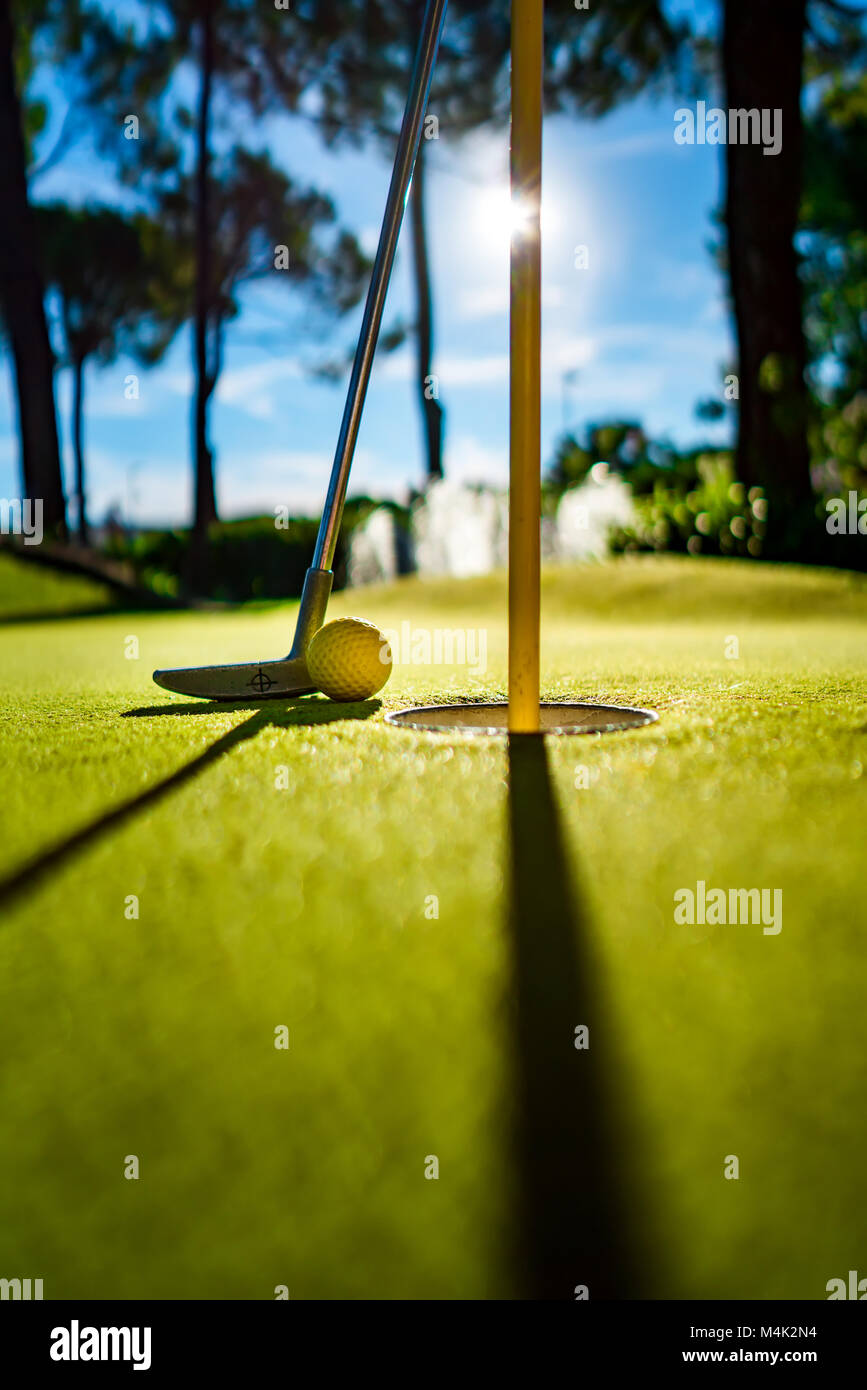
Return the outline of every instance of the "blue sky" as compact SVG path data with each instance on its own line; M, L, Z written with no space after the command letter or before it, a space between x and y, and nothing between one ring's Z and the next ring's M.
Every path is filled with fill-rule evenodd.
M696 400L721 393L721 375L734 353L723 282L711 258L712 213L721 200L721 149L674 144L674 109L688 102L675 94L655 103L639 101L598 122L555 118L546 123L544 155L543 376L543 459L548 460L562 427L622 416L641 420L652 435L684 445L702 439L727 440L729 424L711 428L694 418ZM461 479L506 482L508 450L508 323L507 138L505 132L454 144L445 129L429 147L428 207L436 318L435 365L446 415L445 471ZM304 338L304 302L278 284L250 289L241 318L229 327L224 371L212 412L219 505L224 516L238 516L285 506L315 513L322 504L346 388L312 380L304 364L352 343L360 311L343 321L328 340ZM190 337L186 330L161 365L148 373L123 359L103 370L89 368L86 429L91 515L98 520L111 505L135 521L183 523L190 517ZM350 490L400 498L423 477L422 439L409 344L375 366ZM391 169L378 150L326 152L309 121L281 118L256 134L293 176L332 195L341 219L373 251ZM34 197L101 201L114 197L109 173L82 143L37 183ZM19 484L9 363L0 395L0 496L16 495ZM413 316L407 234L401 243L385 320ZM57 391L68 466L69 380L60 372ZM129 372L140 374L140 399L126 400L123 385ZM589 269L575 269L575 247L588 246Z

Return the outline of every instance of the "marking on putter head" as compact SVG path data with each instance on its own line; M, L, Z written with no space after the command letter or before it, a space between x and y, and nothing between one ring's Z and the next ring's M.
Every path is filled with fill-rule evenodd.
M257 672L247 684L250 687L259 693L263 693L271 689L278 682L266 674L259 665Z

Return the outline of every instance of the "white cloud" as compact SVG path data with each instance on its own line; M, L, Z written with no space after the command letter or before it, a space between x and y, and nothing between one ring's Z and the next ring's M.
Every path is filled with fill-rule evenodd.
M556 284L547 284L543 281L541 293L541 301L543 309L547 308L551 309L563 307L566 297L563 286Z
M263 361L225 371L221 374L216 393L216 399L223 404L232 406L257 419L269 419L274 416L276 403L270 388L281 382L300 379L304 374L297 359L288 357L279 359L269 358Z
M685 300L695 300L706 297L709 289L714 293L720 286L719 278L710 259L703 261L680 261L660 256L654 259L653 272L653 281L656 289L672 299Z
M409 451L407 466L404 472L402 465L388 464L380 455L369 449L358 449L355 456L349 490L349 496L367 494L379 498L399 498L405 495L410 481L410 460L415 464L417 457L414 451ZM319 505L324 501L325 487L324 483ZM396 471L396 467L400 467L401 471Z
M553 333L543 337L542 368L544 385L549 389L555 384L559 385L561 375L565 371L572 371L586 366L598 356L598 338L587 336L577 337Z
M454 390L466 386L474 386L507 380L509 373L509 359L507 354L493 354L479 357L439 356L434 361L434 373L439 379L444 389ZM401 349L380 361L378 369L382 377L392 381L410 382L415 379L416 365L414 355Z
M290 512L318 515L325 499L332 458L321 451L268 451L250 456L224 451L217 460L216 483L220 515L225 519L271 513L277 505L289 506ZM87 451L89 511L94 518L102 518L109 509L118 509L124 518L139 524L189 525L192 507L192 471L186 454L167 462L165 457L144 459L132 465L119 466L114 455L98 449ZM370 459L364 459L369 473L376 476Z
M509 355L505 353L474 357L445 357L437 362L436 369L443 382L447 382L450 390L458 389L464 386L472 386L487 385L507 381L509 377Z
M84 409L86 420L113 419L138 419L152 412L155 394L153 378L139 367L117 365L97 373L87 373L85 379ZM57 378L58 409L63 423L69 422L72 405L72 379L70 371L62 371ZM139 397L126 397L129 375L138 376Z
M287 506L291 512L300 511L318 513L325 498L332 459L322 452L278 450L242 457L227 453L220 457L217 472L217 486L220 514L226 518L272 512L276 506Z
M729 350L730 335L721 329L699 326L658 325L648 322L614 325L599 330L595 337L600 356L614 350L618 351L633 346L642 350L646 354L648 368L652 368L660 356L668 355L686 368L695 359L717 359L725 356ZM611 369L620 372L619 360Z
M508 449L488 446L474 436L464 435L447 442L444 463L446 477L453 481L467 483L486 483L500 486L507 485L509 468Z
M470 288L463 288L459 296L457 315L461 321L475 321L509 314L509 285L504 279L500 283ZM563 305L565 297L563 286L555 285L542 285L542 304L544 308L553 309L559 308Z
M138 458L133 462L120 463L115 453L96 447L89 447L86 454L88 511L93 519L100 520L110 511L119 511L122 517L140 524L186 525L190 520L192 491L191 471L186 453L167 460L166 455Z
M659 365L619 366L616 373L598 363L585 371L579 379L578 388L582 412L594 413L600 404L627 412L634 412L638 406L652 405L660 399L670 374L671 364Z
M304 374L298 359L291 357L276 358L270 356L260 361L225 370L221 373L216 392L216 401L241 411L251 417L264 420L274 418L277 403L271 389L281 382L300 379ZM191 370L185 369L155 374L158 385L181 397L191 398L194 388L194 379Z
M365 255L372 258L377 251L381 232L380 226L372 224L368 224L360 229L356 235L360 246Z
M162 370L154 374L162 387L174 395L191 398L194 387L194 379L192 371L189 367Z
M391 353L377 357L374 364L374 377L394 381L407 381L412 380L415 372L415 357L406 347L397 349Z
M671 150L674 139L674 125L669 129L656 129L606 141L588 142L582 146L582 159L597 159L607 163L622 159L627 160L643 154Z
M507 284L503 282L487 286L465 287L461 290L458 305L458 317L463 320L478 320L507 313L509 305L509 293Z

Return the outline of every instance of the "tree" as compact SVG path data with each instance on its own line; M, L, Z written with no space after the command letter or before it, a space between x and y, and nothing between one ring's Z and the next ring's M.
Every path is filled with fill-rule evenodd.
M764 555L781 558L798 556L815 527L808 430L812 410L806 376L807 357L799 255L796 244L804 177L802 94L805 81L821 77L863 55L862 11L834 0L790 0L784 8L770 0L725 0L722 52L727 106L734 109L768 108L782 111L782 144L779 154L767 158L756 144L729 143L726 149L727 186L726 205L727 257L739 352L739 417L736 473L745 484L763 486L769 509Z
M224 319L212 246L220 234L213 147L217 123L230 149L240 143L232 131L239 110L262 116L276 104L292 107L313 76L321 45L318 38L311 53L293 42L294 15L253 0L157 0L146 9L147 27L133 28L124 17L93 4L86 9L86 23L70 33L70 48L77 58L83 98L97 117L104 146L114 150L121 175L155 205L180 188L182 202L192 207L195 284L193 315L193 351L195 378L192 432L195 485L195 554L203 556L208 528L216 515L213 453L207 424L220 358L214 354L214 323ZM193 55L199 92L195 112L188 111L174 80ZM193 176L181 187L177 171L185 167L183 144L188 131L193 130ZM124 119L132 113L137 121L136 140L117 143ZM341 250L349 259L349 274L340 274L345 287L355 261L348 240L341 240Z
M439 399L439 391L433 375L433 300L426 224L425 199L426 166L425 143L423 139L417 156L409 198L411 238L417 312L416 335L417 350L416 365L416 378L424 430L428 479L434 480L443 476L443 442L444 412Z
M549 20L549 94L554 104L599 114L644 89L671 83L695 92L719 76L727 108L782 110L783 145L780 154L768 158L757 144L729 143L726 147L725 250L738 344L739 410L737 449L738 474L745 482L763 486L770 506L765 554L780 556L796 554L813 519L807 432L809 407L798 256L795 245L802 180L802 84L863 53L862 10L833 0L719 0L723 37L670 19L661 0L611 0L583 18L576 35L574 17L555 12Z
M139 215L130 219L108 207L73 209L58 203L35 208L45 283L56 295L66 363L73 374L72 436L74 453L78 543L85 547L89 541L85 486L84 411L85 364L92 358L108 364L121 353L132 354L150 366L161 358L188 311L189 297L178 274L178 258L169 245L160 224Z
M285 284L303 289L313 306L328 313L344 314L359 301L370 266L352 233L336 227L336 212L331 200L313 189L300 187L264 153L236 147L214 160L209 202L212 210L208 252L212 288L205 320L203 389L207 401L213 396L221 371L226 325L240 313L239 293L247 283L278 275ZM195 177L180 178L176 186L160 195L158 219L183 262L194 262L198 239L198 201Z
M39 267L34 217L28 196L25 128L16 70L16 57L20 57L11 0L0 0L0 223L0 302L14 365L24 496L42 502L44 528L61 532L65 524L65 507L53 391L53 358L44 309L44 289Z
M726 0L723 54L728 109L768 109L782 112L782 141L778 154L766 157L762 144L731 142L726 146L727 191L726 200L727 257L739 352L739 425L735 472L743 483L763 486L770 507L765 552L772 556L796 555L814 521L807 432L806 348L802 324L801 288L795 239L800 201L803 148L801 106L807 0L792 0L783 8L774 0Z
M604 471L627 476L634 491L645 492L659 474L660 466L670 467L671 447L650 441L639 421L612 420L598 424L587 424L581 441L570 431L560 437L547 473L547 481L556 488L569 488L583 482L596 464L604 464Z
M805 323L814 389L820 406L814 445L820 464L830 457L825 483L831 488L863 488L867 482L867 193L862 172L867 165L867 78L839 78L826 90L819 108L808 117L806 128L805 188L800 218L804 242Z
M201 343L201 369L197 397L205 412L219 382L227 324L240 313L240 292L249 282L275 276L304 292L311 306L327 314L344 314L360 300L370 267L353 235L342 229L331 235L337 217L332 202L314 190L300 188L263 153L237 148L213 161L213 179L209 194L208 271L210 287ZM197 178L180 179L177 187L162 194L158 217L183 261L195 262L199 236ZM190 581L198 589L206 586L205 529L200 525L194 528Z

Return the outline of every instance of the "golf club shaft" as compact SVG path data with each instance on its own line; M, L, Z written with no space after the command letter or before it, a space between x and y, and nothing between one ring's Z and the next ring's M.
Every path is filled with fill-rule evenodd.
M330 570L334 557L348 481L407 197L419 144L447 4L447 0L428 0L407 103L404 114L378 247L369 288L324 510L321 521L312 566L314 570Z
M543 0L512 0L511 58L512 64L511 190L513 214L510 309L510 477L509 580L509 732L538 733L540 717L540 539L541 482L540 477L541 231L540 223L542 139Z

